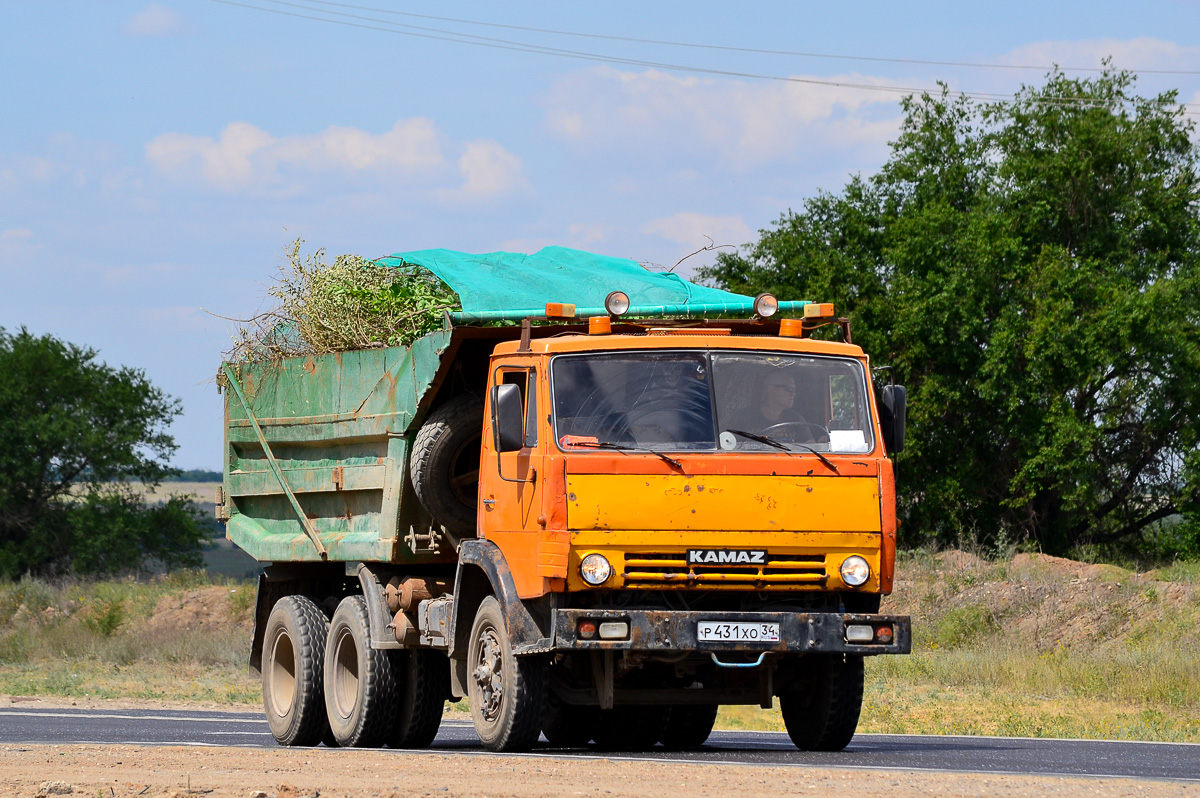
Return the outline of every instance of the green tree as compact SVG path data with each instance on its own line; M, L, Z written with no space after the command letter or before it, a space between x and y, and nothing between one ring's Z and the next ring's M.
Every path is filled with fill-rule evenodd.
M97 352L46 336L36 337L24 329L13 335L0 328L0 499L0 577L12 578L27 573L108 573L141 568L153 559L169 567L200 564L199 549L205 535L197 508L189 501L175 498L160 506L148 507L130 488L129 481L155 484L172 472L166 461L176 447L166 428L180 411L179 404L151 384L139 369L113 368L96 360Z
M942 95L906 98L903 124L888 161L874 177L854 177L840 193L819 193L738 254L723 256L703 275L729 289L831 301L855 318L855 337L879 364L893 364L910 392L908 449L898 457L906 542L1033 539L1046 551L1064 553L1082 544L1147 545L1162 530L1159 522L1185 509L1196 518L1200 463L1200 190L1194 129L1171 92L1147 99L1134 94L1134 75L1109 69L1095 78L1073 79L1054 71L1040 87L1025 87L1010 101L986 105ZM1196 535L1180 537L1176 526L1173 546L1195 546Z

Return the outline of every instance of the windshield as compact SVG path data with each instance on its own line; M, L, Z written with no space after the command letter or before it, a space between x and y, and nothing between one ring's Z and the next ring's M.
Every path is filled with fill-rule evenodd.
M601 443L668 451L711 450L769 451L775 449L845 453L869 452L873 443L864 370L858 361L846 358L747 352L654 351L556 357L551 370L556 439L563 447Z

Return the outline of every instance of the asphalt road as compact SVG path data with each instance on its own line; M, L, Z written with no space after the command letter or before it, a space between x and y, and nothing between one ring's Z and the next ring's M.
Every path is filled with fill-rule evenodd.
M686 752L657 750L613 755L590 748L564 749L544 745L523 756L592 757L783 766L803 766L940 771L1122 777L1200 781L1200 744L1184 744L975 737L859 734L843 753L809 753L797 751L783 732L716 731L702 749ZM13 708L0 710L0 743L184 745L275 747L266 722L258 713L156 710L73 710ZM446 719L433 747L437 751L485 754L468 720Z

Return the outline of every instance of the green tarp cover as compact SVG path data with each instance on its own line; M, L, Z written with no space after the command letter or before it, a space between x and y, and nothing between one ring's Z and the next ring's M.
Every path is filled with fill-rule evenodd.
M442 249L398 253L376 262L386 266L413 264L429 269L458 293L465 312L539 309L549 302L569 303L581 308L601 308L610 291L619 290L629 295L632 305L699 305L728 303L743 305L752 301L750 297L691 283L674 274L650 272L632 260L595 254L561 247L547 247L532 255L504 252L469 254Z

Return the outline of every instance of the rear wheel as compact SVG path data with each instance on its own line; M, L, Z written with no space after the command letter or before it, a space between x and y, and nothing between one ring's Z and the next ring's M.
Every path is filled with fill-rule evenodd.
M391 748L424 748L429 746L437 735L442 718L445 699L449 693L449 661L443 652L430 650L410 650L392 653L391 662L396 683L396 716L389 744Z
M325 676L325 702L330 726L337 744L347 747L373 747L381 745L390 730L394 689L392 667L385 651L371 648L366 602L362 596L351 596L342 600L331 618L326 646Z
M801 750L828 751L840 751L848 745L854 735L861 710L864 682L863 657L847 655L823 657L814 663L809 678L780 693L780 705L785 727L794 744Z
M678 705L671 708L668 722L659 740L665 747L678 749L695 748L702 746L711 734L718 712L718 705Z
M328 621L319 606L309 598L302 596L286 596L275 603L264 631L262 671L264 708L272 734L279 744L287 746L316 746L329 732L324 703L323 671Z
M552 693L548 696L546 710L542 725L542 733L550 744L559 747L584 747L594 738L600 722L600 709L596 706L566 704L556 695Z
M528 751L538 739L547 693L547 661L541 656L517 657L513 655L501 607L495 596L488 596L480 605L472 629L468 654L468 696L475 729L484 747L495 752Z
M671 710L670 706L627 705L601 711L599 723L594 738L596 743L602 750L645 750L655 746L668 726Z

